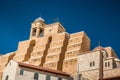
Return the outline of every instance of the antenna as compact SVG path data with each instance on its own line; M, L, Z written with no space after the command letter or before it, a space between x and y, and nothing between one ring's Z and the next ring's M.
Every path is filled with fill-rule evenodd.
M98 42L98 46L102 45L101 44L99 40Z
M59 18L57 17L56 19L58 23L59 19Z

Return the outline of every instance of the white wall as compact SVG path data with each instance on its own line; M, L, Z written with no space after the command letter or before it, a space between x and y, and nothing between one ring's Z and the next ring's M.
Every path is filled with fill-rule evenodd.
M52 73L40 71L28 68L24 67L18 66L18 63L14 61L11 60L7 65L5 69L4 70L2 80L6 80L6 76L8 75L8 77L9 75L8 80L34 80L34 73L38 73L39 75L39 80L46 80L46 75L50 75L51 79L52 80L58 80L58 77L61 77L62 79L63 80L70 80L70 78L65 76L59 75ZM23 75L20 74L20 70L24 70L24 71Z
M18 64L15 62L11 60L7 65L3 72L2 80L5 80L7 75L8 75L8 80L15 80L17 70Z

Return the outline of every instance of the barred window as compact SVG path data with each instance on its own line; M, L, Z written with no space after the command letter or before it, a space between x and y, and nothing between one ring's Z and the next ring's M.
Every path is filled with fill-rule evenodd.
M38 73L34 73L34 80L38 80L39 78L39 74Z
M22 68L20 71L20 75L23 75L24 74L24 70Z

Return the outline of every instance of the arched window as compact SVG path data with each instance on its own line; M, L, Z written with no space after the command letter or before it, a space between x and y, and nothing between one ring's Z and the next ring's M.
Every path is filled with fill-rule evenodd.
M44 30L42 28L40 31L40 37L43 37L44 35Z
M6 80L8 80L9 76L7 75L5 79Z
M24 74L24 70L21 69L20 71L20 75L23 75Z
M32 31L32 36L36 36L36 34L37 28L33 28Z
M50 75L46 75L46 80L50 80Z
M38 73L34 73L34 80L38 80L39 78L39 74Z
M58 80L62 80L63 79L59 77Z

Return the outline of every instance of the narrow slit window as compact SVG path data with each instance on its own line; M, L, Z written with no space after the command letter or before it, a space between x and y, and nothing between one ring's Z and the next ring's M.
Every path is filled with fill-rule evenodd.
M90 62L90 67L92 67L92 62Z
M105 62L105 67L107 67L107 62Z
M110 66L110 62L108 62L108 68Z
M93 66L95 66L95 62L93 62Z

